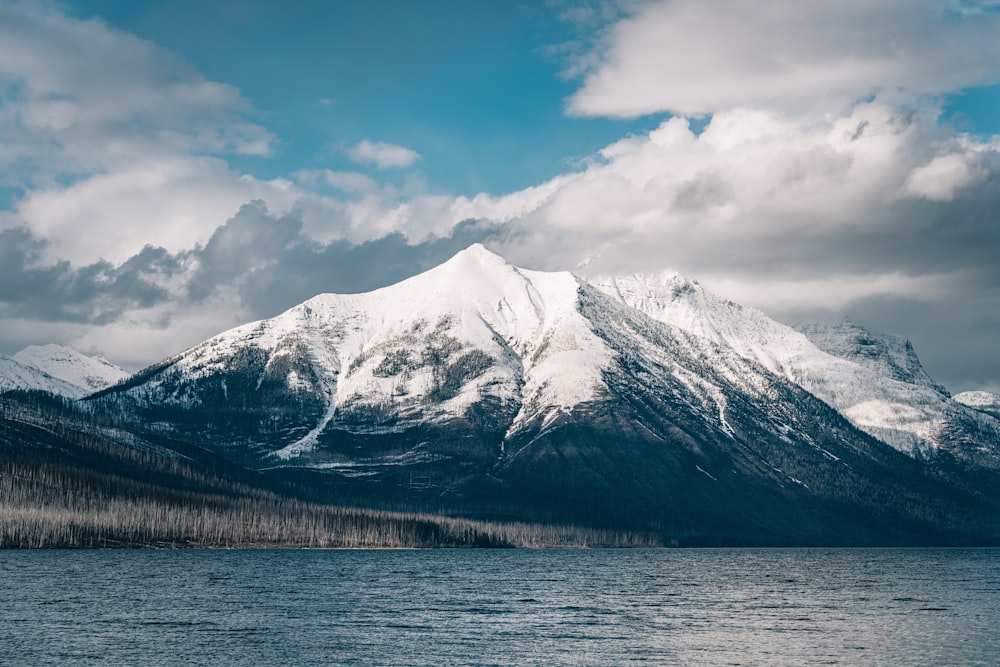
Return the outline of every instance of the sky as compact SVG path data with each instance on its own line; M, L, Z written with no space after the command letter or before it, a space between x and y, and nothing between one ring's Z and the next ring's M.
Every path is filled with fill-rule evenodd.
M237 324L274 315L317 293L372 290L427 269L474 242L482 242L515 264L535 269L616 272L680 270L713 291L789 323L851 319L871 329L909 337L929 372L952 391L1000 388L1000 1L844 0L840 2L693 0L263 1L0 0L0 353L11 354L27 344L64 343L135 370Z

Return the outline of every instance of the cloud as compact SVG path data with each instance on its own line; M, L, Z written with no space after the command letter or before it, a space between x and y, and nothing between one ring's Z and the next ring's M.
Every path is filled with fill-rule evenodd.
M368 140L362 140L347 151L350 158L356 162L366 164L374 164L380 169L409 167L421 157L417 152L401 146L380 142L372 142Z
M362 193L371 192L379 189L380 185L376 180L365 174L347 171L335 171L327 169L319 170L300 170L294 174L297 181L305 185L312 186L323 183L343 192L348 193Z
M506 229L501 225L484 222L467 221L454 226L447 235L428 238L419 243L410 243L402 234L394 233L356 243L340 239L323 244L307 233L299 211L280 216L271 214L261 201L246 205L214 233L210 241L190 254L193 270L186 280L188 299L193 302L202 301L227 289L237 295L241 306L250 318L270 316L321 292L349 293L366 291L399 281L438 264L472 243L498 238Z
M981 179L985 175L972 164L976 156L963 154L951 154L937 157L927 164L913 170L910 174L906 186L909 193L932 200L944 201L952 199L958 191Z
M40 260L46 243L24 228L0 230L0 316L7 318L34 319L39 321L102 324L116 320L129 310L148 308L169 300L171 280L183 269L183 257L172 256L161 248L147 247L118 266L102 261L74 269L66 260L44 265Z
M53 185L24 193L11 217L15 224L27 224L34 232L51 240L46 249L48 259L63 258L78 264L95 262L101 258L120 263L147 244L178 251L205 242L219 224L250 199L265 199L278 210L289 210L301 195L292 184L282 180L262 181L234 174L223 161L215 158L177 155L153 157L131 163L127 167L77 180L68 186Z
M72 175L98 173L156 150L267 155L273 138L264 128L245 117L253 110L233 86L206 80L175 55L153 44L117 30L96 19L83 21L66 16L49 3L24 1L0 3L0 137L5 145L5 158L17 160L16 168L4 170L5 180L29 184L53 174Z
M974 246L986 241L1000 242L1000 231L989 212L996 209L995 181L1000 172L1000 153L993 144L954 134L937 124L935 113L904 113L884 104L868 103L829 119L800 119L775 112L736 110L717 113L698 136L685 119L671 118L646 136L633 136L606 147L584 171L562 177L512 223L511 251L524 261L564 268L589 257L594 265L613 270L654 269L670 265L697 276L712 275L787 281L809 281L848 273L886 276L878 283L891 293L892 277L936 274L987 261ZM801 298L823 299L809 290L797 292ZM865 285L859 282L857 296L863 296Z
M232 171L221 155L269 155L275 137L253 120L254 110L233 86L207 80L175 55L155 45L112 28L99 20L81 20L65 15L51 2L0 2L0 185L13 193L13 209L0 214L0 229L26 225L35 233L49 240L44 249L47 259L66 259L83 266L103 259L121 263L149 243L176 251L207 239L217 225L249 199L265 198L277 209L295 199L289 183L273 180L265 183Z
M569 111L573 114L630 117L659 112L698 116L735 107L822 111L835 110L872 95L912 99L1000 81L1000 15L994 3L923 0L855 0L804 4L795 0L764 0L752 3L738 1L662 0L633 4L631 16L611 25L596 46L571 63L573 71L586 71L582 87L569 101Z
M149 246L117 265L104 260L77 267L64 260L45 261L47 242L26 228L0 230L0 332L0 351L12 352L27 344L54 341L99 353L136 369L235 325L276 314L321 292L363 292L403 279L438 264L470 244L495 239L504 233L503 226L470 221L456 225L447 236L430 238L414 245L398 232L356 244L340 239L323 244L305 232L300 211L274 216L260 200L248 204L212 233L207 243L177 252Z

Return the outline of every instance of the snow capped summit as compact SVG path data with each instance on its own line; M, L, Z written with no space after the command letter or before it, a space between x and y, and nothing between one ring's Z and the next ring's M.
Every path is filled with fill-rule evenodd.
M50 344L42 346L28 346L11 357L0 356L0 391L15 389L45 391L70 398L76 399L105 388L125 378L128 373L100 357L90 357L68 347Z
M580 314L578 306L579 281L569 273L545 273L518 269L477 243L433 269L391 286L361 294L321 294L271 319L245 325L223 333L179 355L133 392L149 400L178 406L203 405L214 400L207 387L217 387L227 399L235 394L231 374L236 364L252 366L254 388L281 388L276 402L292 399L308 404L302 414L314 425L276 453L283 459L314 450L324 431L340 428L378 432L399 431L416 424L463 418L473 406L486 402L510 417L507 429L513 432L542 413L565 411L594 398L602 388L602 374L612 354ZM370 417L391 412L391 420Z
M0 355L0 392L15 390L39 390L74 398L78 398L85 393L78 387L62 380L56 378L32 366L23 364L12 358L4 355Z

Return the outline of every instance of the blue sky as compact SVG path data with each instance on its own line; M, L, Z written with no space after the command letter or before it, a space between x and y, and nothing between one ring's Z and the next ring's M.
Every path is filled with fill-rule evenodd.
M99 353L134 369L238 323L275 314L319 292L370 289L415 273L476 240L529 268L627 271L682 270L715 291L789 322L849 316L874 329L909 336L934 376L953 389L1000 389L1000 360L994 346L1000 323L1000 191L1000 6L994 0L882 0L804 4L791 0L566 0L209 2L0 0L0 354L34 343L58 342Z
M624 119L566 113L567 100L579 86L579 79L568 75L567 49L583 38L580 27L560 16L570 4L500 0L414 2L403 0L358 2L307 0L285 3L262 0L139 2L124 0L73 1L67 6L79 18L96 18L177 52L208 78L235 85L258 111L258 120L278 136L274 154L265 159L236 159L233 165L264 178L280 177L305 168L356 169L344 149L368 137L411 148L422 156L420 170L432 189L452 194L505 193L528 187L566 171L623 135L652 131L670 113L657 112ZM944 96L941 117L965 131L992 134L1000 132L1000 86L977 86Z
M559 6L513 0L328 2L309 0L286 3L241 1L156 3L101 0L70 5L80 18L99 17L117 27L157 43L183 56L208 78L235 85L259 112L258 120L278 136L273 157L233 161L236 166L269 179L307 168L356 169L344 150L367 137L412 148L422 156L419 169L433 190L471 196L483 191L500 194L526 188L572 168L575 163L624 135L654 129L664 113L633 119L570 116L565 113L566 101L579 83L562 75L568 65L559 48L579 38L578 29L559 17Z

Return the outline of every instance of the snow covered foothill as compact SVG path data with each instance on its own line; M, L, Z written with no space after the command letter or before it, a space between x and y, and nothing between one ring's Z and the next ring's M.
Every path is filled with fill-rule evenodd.
M28 346L11 357L0 356L0 391L17 389L43 391L73 399L78 399L112 385L127 377L127 372L102 358L87 356L72 348L51 344L42 346Z
M129 375L126 371L100 356L89 356L69 347L52 344L39 346L31 345L14 354L12 358L21 363L38 369L56 378L83 389L88 393L106 388L122 380Z
M1000 394L984 391L967 391L955 395L952 399L956 402L978 411L1000 418Z

